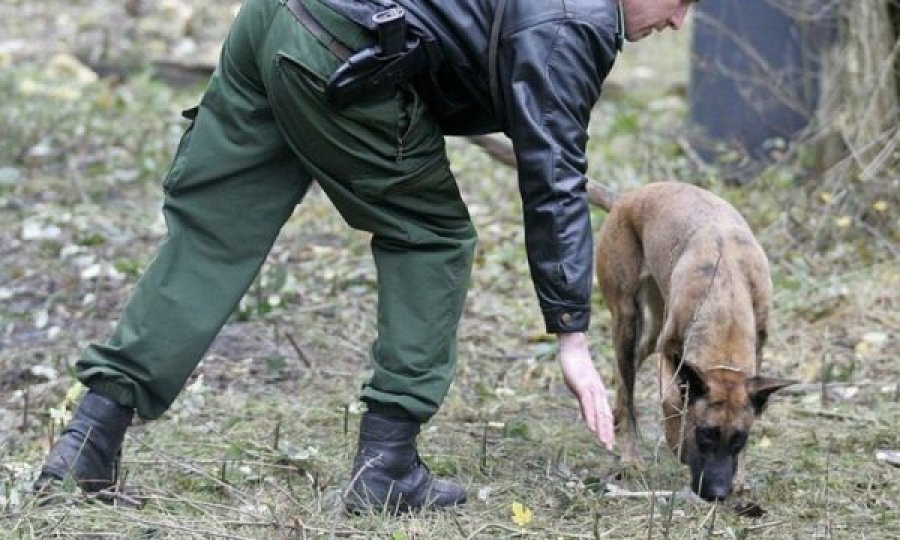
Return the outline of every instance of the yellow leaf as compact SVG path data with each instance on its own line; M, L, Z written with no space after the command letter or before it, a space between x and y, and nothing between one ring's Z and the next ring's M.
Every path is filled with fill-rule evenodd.
M848 216L842 216L836 219L836 225L841 228L848 228L851 224L851 218Z
M757 444L757 447L762 448L767 448L771 446L771 441L767 436L763 436L759 441Z
M512 521L519 526L524 526L530 523L533 517L532 511L519 502L514 502L512 505Z
M873 209L874 209L880 213L882 213L886 212L888 208L888 203L883 200L879 200L872 204Z
M820 200L825 204L829 204L833 199L833 197L831 193L826 191L827 192L821 192L819 195Z
M78 401L82 394L85 388L84 384L77 382L73 383L67 391L65 396L60 406L65 409L73 405Z

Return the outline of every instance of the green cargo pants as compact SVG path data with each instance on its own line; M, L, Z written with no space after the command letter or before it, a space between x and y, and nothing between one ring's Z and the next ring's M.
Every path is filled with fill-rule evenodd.
M378 276L378 334L370 352L374 373L362 390L362 398L401 407L423 422L434 414L444 398L455 369L457 327L469 282L476 235L447 160L441 130L412 87L401 88L394 96L364 101L337 112L324 103L324 82L341 62L300 24L279 0L246 0L230 31L218 65L198 108L185 112L191 120L164 183L164 213L169 233L134 290L116 330L107 344L90 344L76 365L82 383L137 411L145 420L158 417L169 407L258 272L279 231L315 178L350 226L373 233L371 245ZM366 32L315 0L303 0L322 25L352 48L369 45L372 39Z

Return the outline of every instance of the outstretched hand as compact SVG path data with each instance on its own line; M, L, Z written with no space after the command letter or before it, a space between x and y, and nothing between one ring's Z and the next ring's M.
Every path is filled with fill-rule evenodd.
M558 334L559 360L565 382L569 389L574 393L580 404L582 414L589 429L608 450L612 450L614 441L613 418L611 413L606 389L601 377L594 366L588 349L586 337L583 333Z

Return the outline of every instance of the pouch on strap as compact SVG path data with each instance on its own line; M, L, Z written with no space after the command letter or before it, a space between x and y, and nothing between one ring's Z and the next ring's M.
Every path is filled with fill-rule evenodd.
M396 90L397 86L411 80L420 73L439 64L442 56L434 39L417 21L411 21L405 10L391 0L321 0L325 5L375 34L377 45L360 50L350 55L328 80L325 92L327 101L334 107L340 109L359 100L382 96Z

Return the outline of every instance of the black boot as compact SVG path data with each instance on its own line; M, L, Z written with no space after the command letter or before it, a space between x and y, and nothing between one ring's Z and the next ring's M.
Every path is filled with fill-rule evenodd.
M426 466L419 458L415 445L415 439L420 430L420 423L414 419L394 416L370 411L365 413L361 421L358 449L344 500L347 510L351 512L370 511L396 513L423 508L447 507L462 504L466 501L466 494L461 485L451 481L434 478Z
M114 485L117 477L117 466L126 429L130 425L134 411L90 390L82 399L78 408L47 457L35 486L36 490L42 491L55 481L62 481L68 477L72 478L84 492L96 492Z

